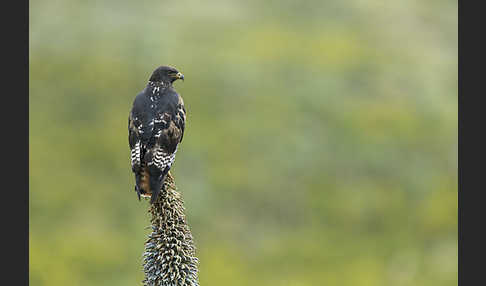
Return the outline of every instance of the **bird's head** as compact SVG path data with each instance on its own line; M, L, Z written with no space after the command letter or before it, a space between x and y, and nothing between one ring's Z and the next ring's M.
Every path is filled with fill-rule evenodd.
M181 73L176 69L172 67L166 66L161 66L156 69L155 69L150 78L149 81L156 83L165 83L165 84L169 83L171 84L178 79L180 79L184 80L184 75Z

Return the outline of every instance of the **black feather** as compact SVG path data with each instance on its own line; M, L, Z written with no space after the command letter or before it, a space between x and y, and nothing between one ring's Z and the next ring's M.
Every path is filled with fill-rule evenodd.
M150 175L149 181L152 194L151 197L151 204L155 201L159 193L167 174L170 169L174 159L177 148L183 137L185 126L186 113L182 99L172 86L173 78L173 74L178 72L174 68L161 67L154 71L149 82L143 91L138 94L134 100L132 109L129 116L129 144L132 154L139 154L134 160L132 155L132 169L136 178L135 190L140 197L140 192L144 193L140 186L141 166L146 166ZM137 152L137 146L141 149ZM156 78L158 81L151 81Z

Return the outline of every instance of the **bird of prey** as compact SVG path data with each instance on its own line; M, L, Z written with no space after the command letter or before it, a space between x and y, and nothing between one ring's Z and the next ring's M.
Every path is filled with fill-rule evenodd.
M128 118L129 144L131 151L131 165L135 178L135 190L140 201L140 196L151 197L150 203L154 203L163 186L164 181L174 161L178 146L183 137L186 117L186 112L182 98L175 90L172 84L178 79L184 80L184 75L174 68L167 66L160 66L154 70L145 88L135 97L131 111Z

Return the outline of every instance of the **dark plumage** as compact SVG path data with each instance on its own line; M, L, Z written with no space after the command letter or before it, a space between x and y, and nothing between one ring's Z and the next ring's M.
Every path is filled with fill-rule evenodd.
M174 161L178 145L182 140L185 126L186 112L182 98L173 88L172 83L178 79L184 79L183 75L174 68L165 66L160 66L152 74L146 87L135 98L128 122L129 144L131 151L131 164L135 177L135 189L140 200L140 196L151 196L151 204L155 201L163 186L164 181Z

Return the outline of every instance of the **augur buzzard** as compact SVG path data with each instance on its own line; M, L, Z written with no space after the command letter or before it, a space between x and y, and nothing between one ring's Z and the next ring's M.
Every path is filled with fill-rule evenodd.
M146 87L135 98L128 120L129 144L131 151L131 164L135 177L135 190L140 201L140 196L151 197L150 203L156 202L157 197L164 185L163 183L174 161L178 146L182 140L185 126L186 112L182 98L173 88L172 83L178 79L184 79L183 75L174 68L166 66L159 66L152 74Z

